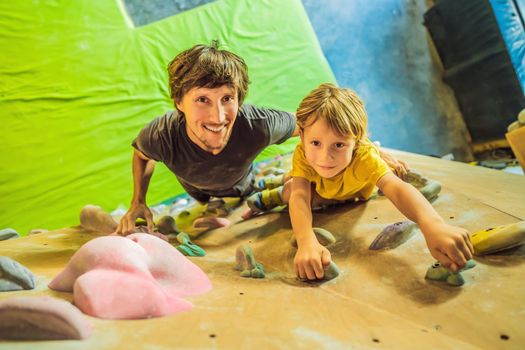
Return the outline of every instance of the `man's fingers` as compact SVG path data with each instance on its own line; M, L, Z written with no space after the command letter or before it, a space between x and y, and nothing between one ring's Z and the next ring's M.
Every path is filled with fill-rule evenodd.
M122 220L120 220L115 231L111 234L116 234L120 235L122 231Z
M154 228L154 224L153 219L151 213L150 213L146 215L147 228L150 233L153 232Z
M134 232L135 230L135 223L133 219L133 221L129 218L128 217L125 221L123 230L122 234L124 235L128 235Z

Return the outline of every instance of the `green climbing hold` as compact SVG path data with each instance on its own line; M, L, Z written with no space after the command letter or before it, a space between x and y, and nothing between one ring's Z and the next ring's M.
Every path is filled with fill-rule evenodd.
M205 256L206 254L205 250L192 242L191 242L190 238L188 234L184 232L180 232L177 236L178 243L182 243L180 245L175 248L184 255L187 256Z
M450 285L455 286L459 286L464 285L465 281L463 277L460 273L464 271L472 268L476 265L475 261L471 259L466 263L465 267L461 269L457 272L454 272L449 269L444 267L438 262L434 263L431 267L428 268L425 278L431 280L445 282Z

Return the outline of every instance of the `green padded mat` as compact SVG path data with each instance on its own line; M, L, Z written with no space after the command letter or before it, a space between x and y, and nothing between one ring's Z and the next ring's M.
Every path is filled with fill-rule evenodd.
M217 38L223 46L240 55L248 62L251 84L247 99L248 103L294 111L303 96L321 82L335 80L321 50L300 0L268 0L264 1L232 0L217 1L139 28L133 28L121 2L108 0L42 1L21 0L0 2L0 48L0 113L3 135L0 175L0 228L13 227L23 235L33 228L54 229L78 224L78 213L85 204L97 204L108 210L130 202L132 190L131 161L132 152L131 141L148 121L173 108L168 94L166 65L176 54L198 43L208 43ZM153 176L147 203L156 203L182 192L182 188L164 166L159 163ZM295 139L264 152L259 159L292 150Z

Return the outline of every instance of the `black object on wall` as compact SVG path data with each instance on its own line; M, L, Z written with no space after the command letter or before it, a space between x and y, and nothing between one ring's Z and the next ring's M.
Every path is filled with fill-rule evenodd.
M497 22L496 18L489 0L438 0L424 15L424 24L428 30L444 66L444 81L452 87L474 143L481 143L494 140L503 139L509 124L516 120L516 116L525 106L525 98Z

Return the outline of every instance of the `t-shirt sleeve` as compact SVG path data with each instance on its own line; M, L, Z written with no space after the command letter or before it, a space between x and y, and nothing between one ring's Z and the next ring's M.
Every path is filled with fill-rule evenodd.
M295 177L301 177L306 179L310 181L315 177L315 170L309 166L305 157L304 151L304 147L301 142L296 147L293 155L292 162L292 168L290 172L290 176Z
M294 114L287 112L273 109L261 108L249 105L243 105L244 111L252 120L261 120L265 126L268 138L268 145L279 144L291 137L295 129L296 121Z
M375 186L377 182L382 176L391 171L385 161L381 158L378 150L373 145L368 145L357 151L355 155L356 159L354 160L356 163L354 170L354 175L356 179L363 182L367 182Z
M167 115L158 117L153 120L142 129L132 143L133 147L147 156L147 157L157 161L163 161L167 155L167 153L170 149L169 145L172 143L169 140L169 130L167 130Z

